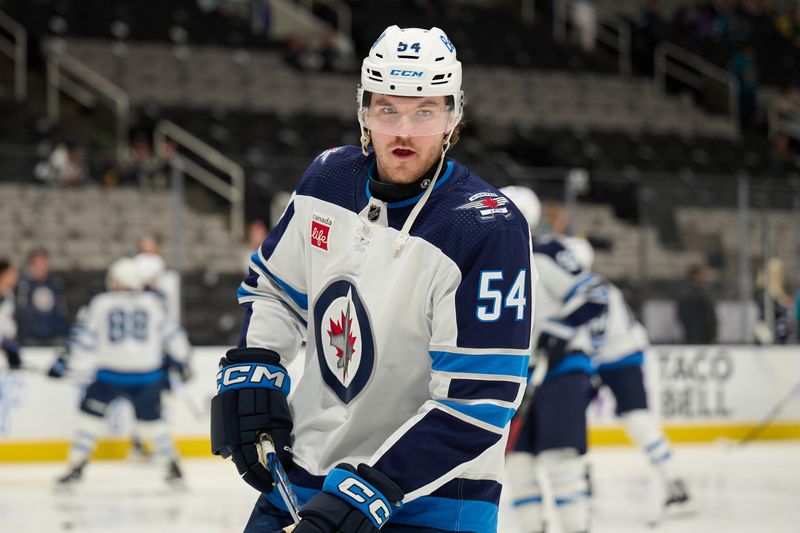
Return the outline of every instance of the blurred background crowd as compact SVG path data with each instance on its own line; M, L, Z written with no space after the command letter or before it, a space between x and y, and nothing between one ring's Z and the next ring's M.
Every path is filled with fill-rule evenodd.
M180 278L178 301L192 345L235 343L240 321L235 296L250 251L265 238L310 159L327 147L359 143L354 100L359 66L378 30L390 24L443 28L455 44L464 67L467 127L452 156L495 185L528 184L545 200L545 230L587 237L596 250L595 269L622 287L656 343L798 343L800 310L800 3L796 0L400 0L154 0L87 2L60 0L0 0L0 256L8 265L2 288L16 303L20 343L52 345L62 341L77 309L102 288L106 269L115 258L144 251L161 255Z

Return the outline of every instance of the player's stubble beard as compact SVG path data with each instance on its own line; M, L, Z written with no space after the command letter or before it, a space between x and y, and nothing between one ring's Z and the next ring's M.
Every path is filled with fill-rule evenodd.
M404 137L374 134L372 139L374 148L376 153L378 177L383 181L400 184L412 183L419 179L429 171L441 156L444 134L432 136ZM392 151L399 148L406 148L416 152L413 157L405 161L399 161L393 156Z

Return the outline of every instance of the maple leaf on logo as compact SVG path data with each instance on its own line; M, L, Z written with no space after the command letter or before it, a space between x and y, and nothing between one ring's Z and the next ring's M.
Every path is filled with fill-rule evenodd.
M493 208L497 207L500 203L494 198L487 197L482 200L482 203L484 207Z
M343 368L343 379L346 380L350 361L355 350L356 337L351 334L352 323L353 319L349 317L350 313L349 303L348 302L347 315L341 311L341 320L336 322L329 318L330 326L328 333L330 337L330 344L337 349L337 368Z

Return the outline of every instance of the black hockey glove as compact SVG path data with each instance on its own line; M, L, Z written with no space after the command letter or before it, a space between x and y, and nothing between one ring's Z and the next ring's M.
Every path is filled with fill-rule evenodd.
M0 343L0 348L5 352L9 368L13 370L21 368L22 364L20 354L20 347L18 341L11 339L3 339Z
M50 368L47 375L52 378L60 378L64 376L69 369L68 364L66 359L63 355L58 357Z
M270 492L273 487L272 475L259 463L256 445L259 433L267 433L275 446L277 455L287 472L292 467L291 434L293 424L286 396L290 389L290 378L284 367L279 364L280 358L274 351L258 348L236 348L228 351L220 362L220 370L217 376L218 394L211 400L211 440L212 452L225 458L231 457L244 481L261 492Z
M570 339L566 335L568 326L551 321L547 321L544 326L537 341L537 350L544 352L548 360L548 368L551 370L555 369L561 361L565 358L566 354L567 345Z
M341 463L326 476L321 493L311 498L303 507L299 514L301 518L293 533L376 533L387 521L393 512L402 507L403 492L393 481L375 469L363 463L357 469L350 465Z

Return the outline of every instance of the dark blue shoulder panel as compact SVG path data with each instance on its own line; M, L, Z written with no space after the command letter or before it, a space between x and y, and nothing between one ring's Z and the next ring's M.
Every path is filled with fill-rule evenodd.
M358 188L358 183L363 180L369 165L375 156L364 156L360 148L353 146L343 146L327 150L318 155L306 170L296 191L298 195L310 196L339 206L357 213L357 205L356 192Z

